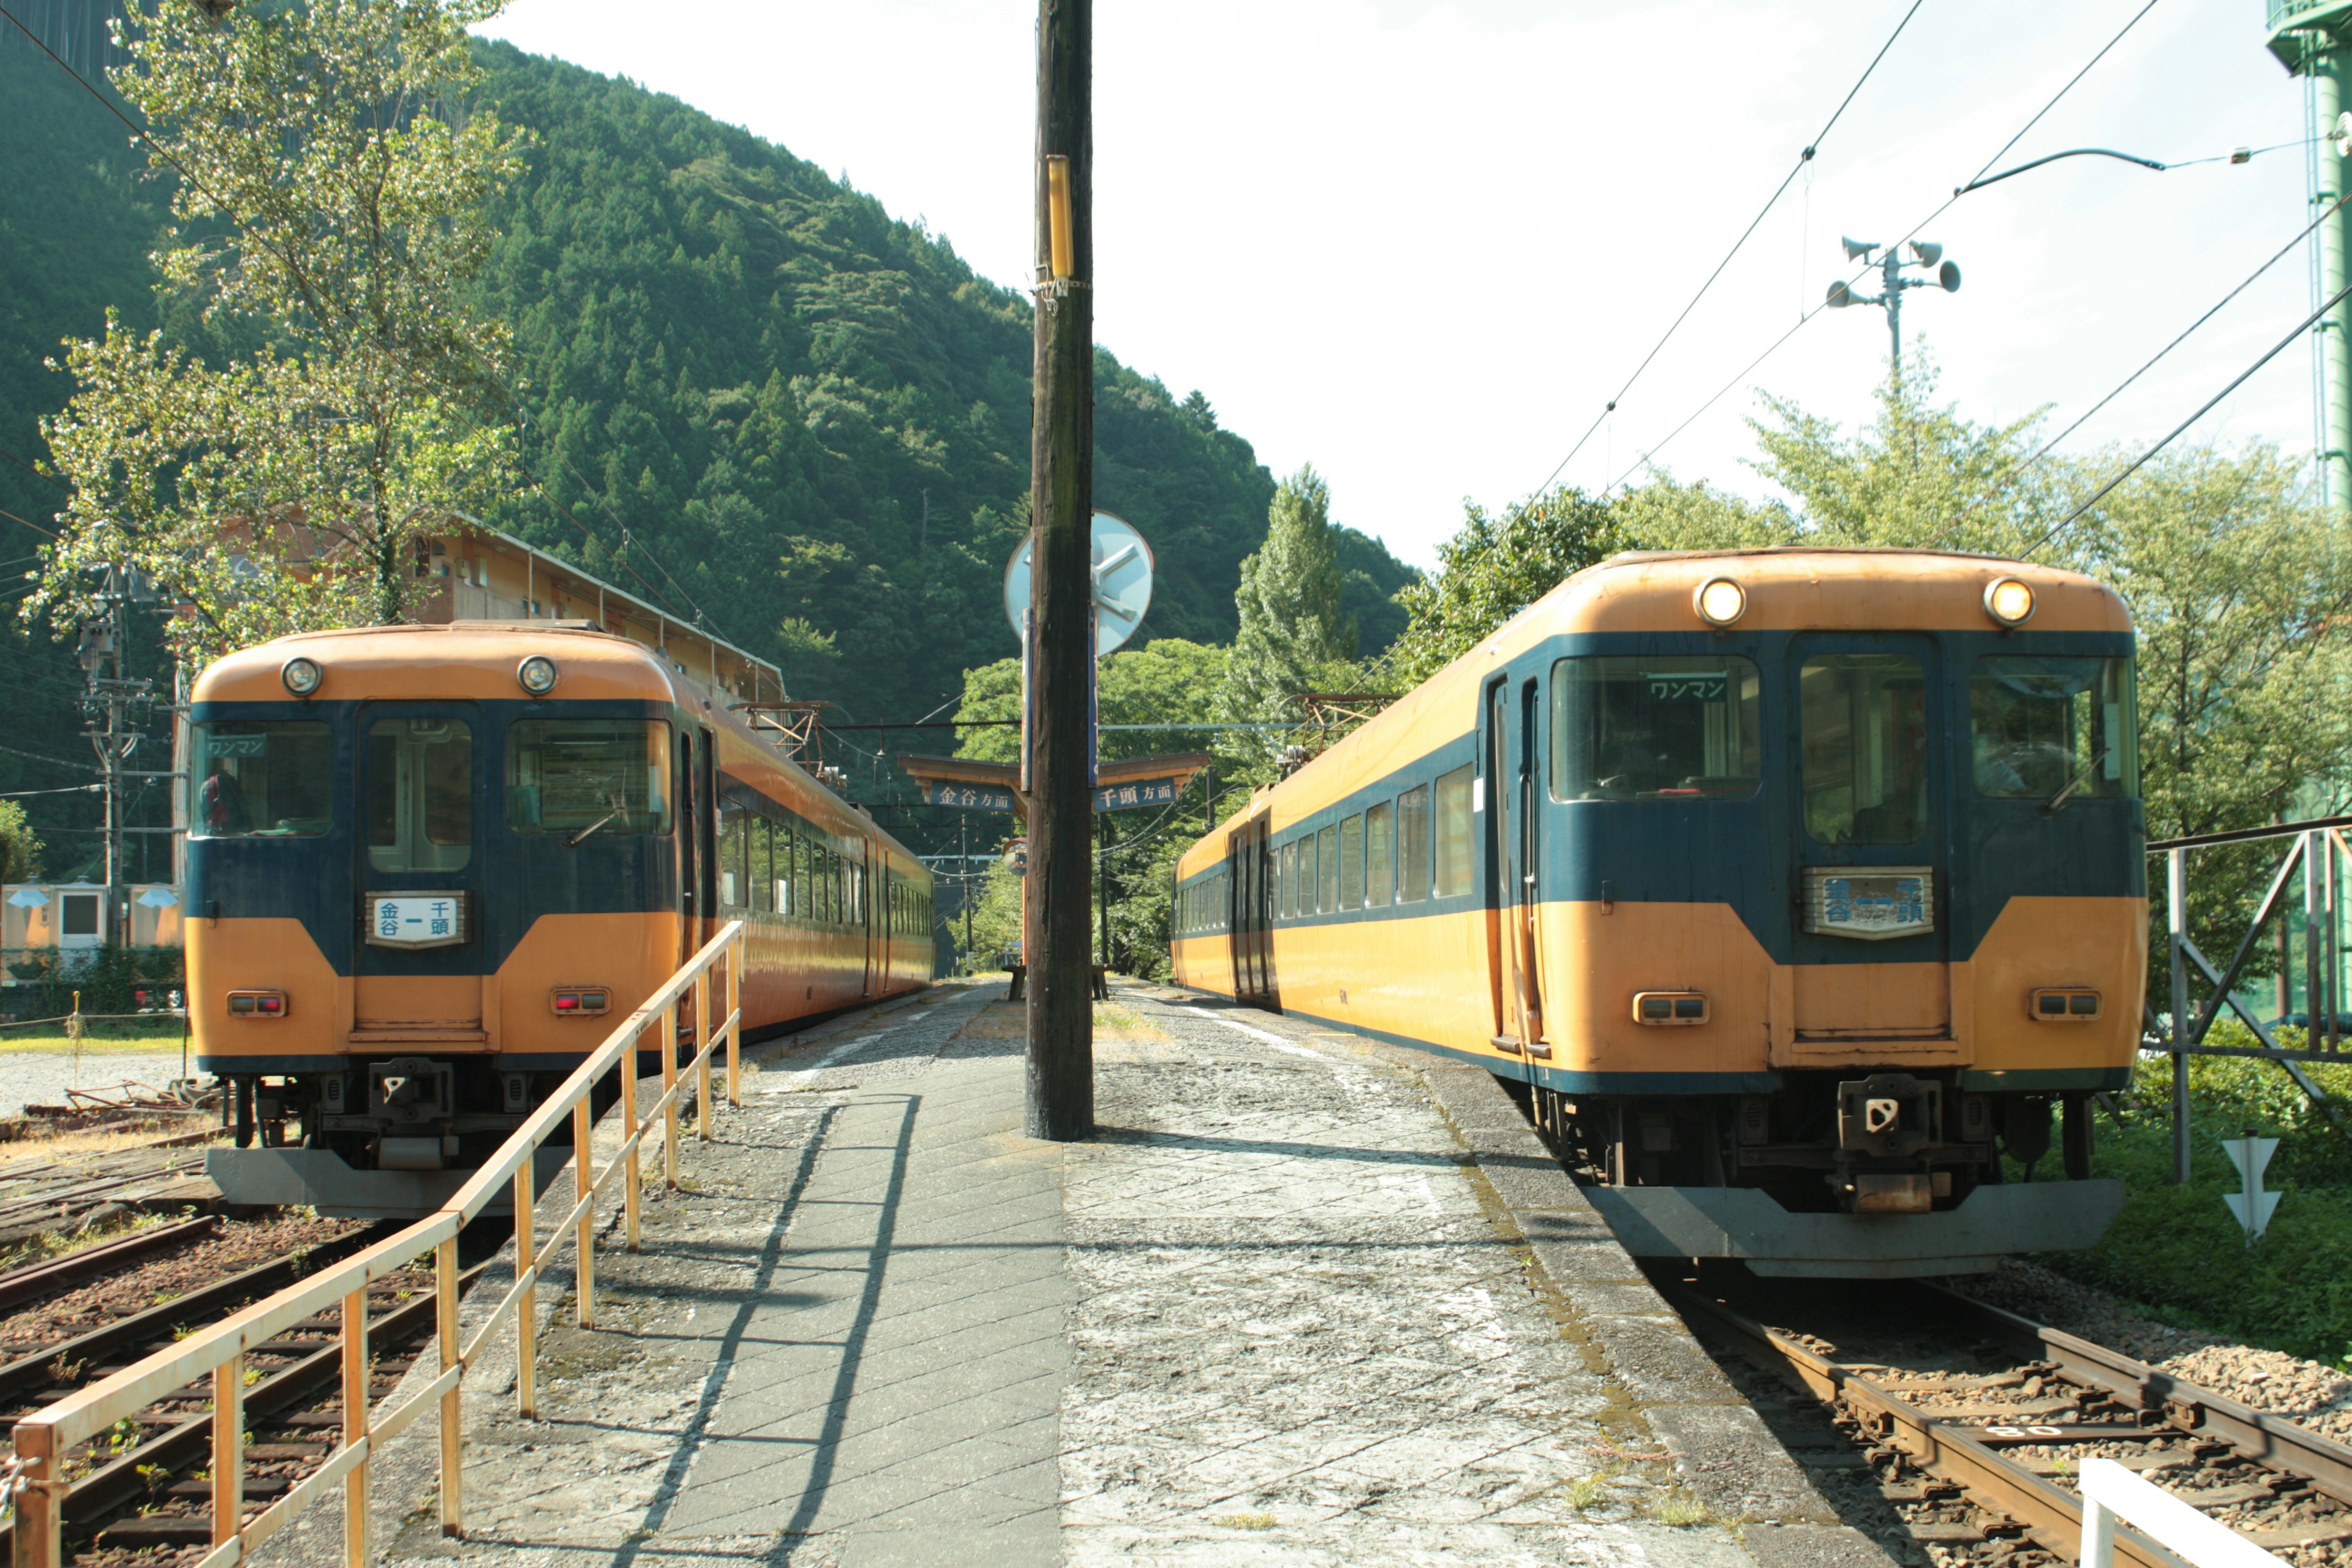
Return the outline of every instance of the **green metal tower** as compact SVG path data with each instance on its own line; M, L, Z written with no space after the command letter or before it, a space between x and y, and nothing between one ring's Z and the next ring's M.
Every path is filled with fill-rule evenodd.
M2307 79L2312 143L2310 199L2314 214L2335 205L2346 190L2346 162L2336 139L2339 118L2352 106L2352 0L2266 0L2267 46L2291 73ZM2352 510L2352 300L2346 301L2319 321L2321 471L2326 504L2339 510ZM2317 300L2334 297L2347 282L2347 258L2352 256L2352 203L2318 224Z

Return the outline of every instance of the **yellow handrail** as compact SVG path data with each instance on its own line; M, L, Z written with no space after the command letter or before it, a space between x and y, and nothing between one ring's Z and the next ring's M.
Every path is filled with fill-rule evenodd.
M0 1500L15 1493L14 1568L61 1568L65 1459L77 1447L160 1398L209 1374L215 1389L212 1550L199 1568L230 1568L340 1480L346 1492L345 1559L348 1568L363 1568L367 1559L367 1486L371 1457L436 1403L440 1418L440 1511L445 1534L462 1533L463 1495L459 1459L464 1376L499 1327L519 1324L517 1396L524 1417L535 1415L535 1292L541 1271L572 1231L580 1324L593 1323L593 1209L618 1171L625 1173L628 1248L636 1248L640 1144L657 1117L662 1121L667 1184L677 1185L677 1112L683 1079L675 1061L678 1005L690 989L694 995L692 1070L698 1091L702 1138L710 1137L710 1055L726 1044L728 1103L740 1106L740 1040L744 925L732 921L623 1021L441 1208L405 1229L16 1422L13 1428L14 1459L0 1469ZM311 1316L338 1305L341 1310L342 1440L323 1465L248 1523L243 1521L242 1388L245 1353ZM439 1375L402 1405L380 1414L367 1409L366 1287L430 1252L435 1256ZM515 1283L462 1350L458 1340L457 1234L509 1184L514 1197L517 1269ZM576 1204L542 1247L533 1249L534 1152L569 1117L573 1132ZM595 1083L619 1067L626 1134L619 1158L598 1173L590 1135L590 1094ZM641 1036L658 1026L665 1092L640 1117L635 1104L635 1059ZM710 980L722 961L726 1016L710 1020Z

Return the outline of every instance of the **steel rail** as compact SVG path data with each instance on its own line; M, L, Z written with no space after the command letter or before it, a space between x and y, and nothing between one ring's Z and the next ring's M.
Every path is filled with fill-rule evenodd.
M1959 1424L1937 1418L1868 1378L1799 1344L1796 1341L1694 1291L1675 1289L1669 1297L1683 1314L1701 1320L1733 1343L1755 1352L1759 1364L1777 1369L1817 1398L1843 1405L1902 1448L1923 1468L1956 1482L1985 1507L2013 1520L2041 1547L2071 1561L2080 1545L2083 1512L2080 1500L1999 1452ZM2114 1538L2117 1560L2140 1568L2181 1568L2177 1558L2129 1530L2118 1528Z
M10 1310L26 1301L56 1293L124 1261L181 1244L192 1244L208 1237L219 1226L218 1216L208 1215L152 1228L67 1256L0 1274L0 1311Z

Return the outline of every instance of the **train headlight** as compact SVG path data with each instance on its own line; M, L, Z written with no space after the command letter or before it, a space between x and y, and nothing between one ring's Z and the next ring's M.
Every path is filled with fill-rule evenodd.
M1710 625L1719 628L1730 626L1743 615L1746 607L1747 596L1741 585L1729 578L1715 578L1705 583L1696 592L1694 602L1697 615Z
M309 698L319 690L323 679L322 668L314 661L305 657L297 657L288 660L281 668L281 681L289 691L299 698Z
M533 655L523 660L517 668L517 679L525 690L534 696L544 696L553 689L558 678L557 668L552 660L542 655Z
M2030 584L2014 578L2000 578L1990 584L1984 591L1983 605L1989 616L2004 627L2016 627L2031 618L2035 607L2035 596Z

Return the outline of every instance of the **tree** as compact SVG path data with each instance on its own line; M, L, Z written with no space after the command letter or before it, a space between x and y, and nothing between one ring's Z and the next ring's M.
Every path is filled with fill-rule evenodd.
M44 845L28 823L23 805L15 801L0 801L0 884L34 880L41 875Z
M173 631L178 651L194 661L288 630L403 619L422 586L412 560L415 537L488 507L511 488L510 444L501 410L508 333L468 306L489 239L484 207L519 167L520 138L467 101L481 77L466 27L496 13L501 0L312 0L303 6L221 6L200 0L163 0L123 26L130 59L113 83L145 119L152 169L171 181L174 220L155 261L179 333L131 331L110 314L104 337L68 345L73 396L44 426L54 464L74 490L27 612L70 623L81 613L77 585L83 567L117 559L139 566L189 608Z
M1290 715L1286 704L1301 690L1352 684L1358 628L1341 609L1343 582L1329 511L1329 488L1309 465L1280 482L1270 506L1265 543L1243 563L1236 597L1237 625L1221 710L1234 721L1275 721Z
M1438 546L1440 572L1406 586L1395 596L1408 616L1407 626L1383 662L1382 676L1401 691L1425 680L1569 576L1626 547L1624 534L1609 502L1576 489L1559 489L1512 503L1498 517L1470 502L1461 530Z

